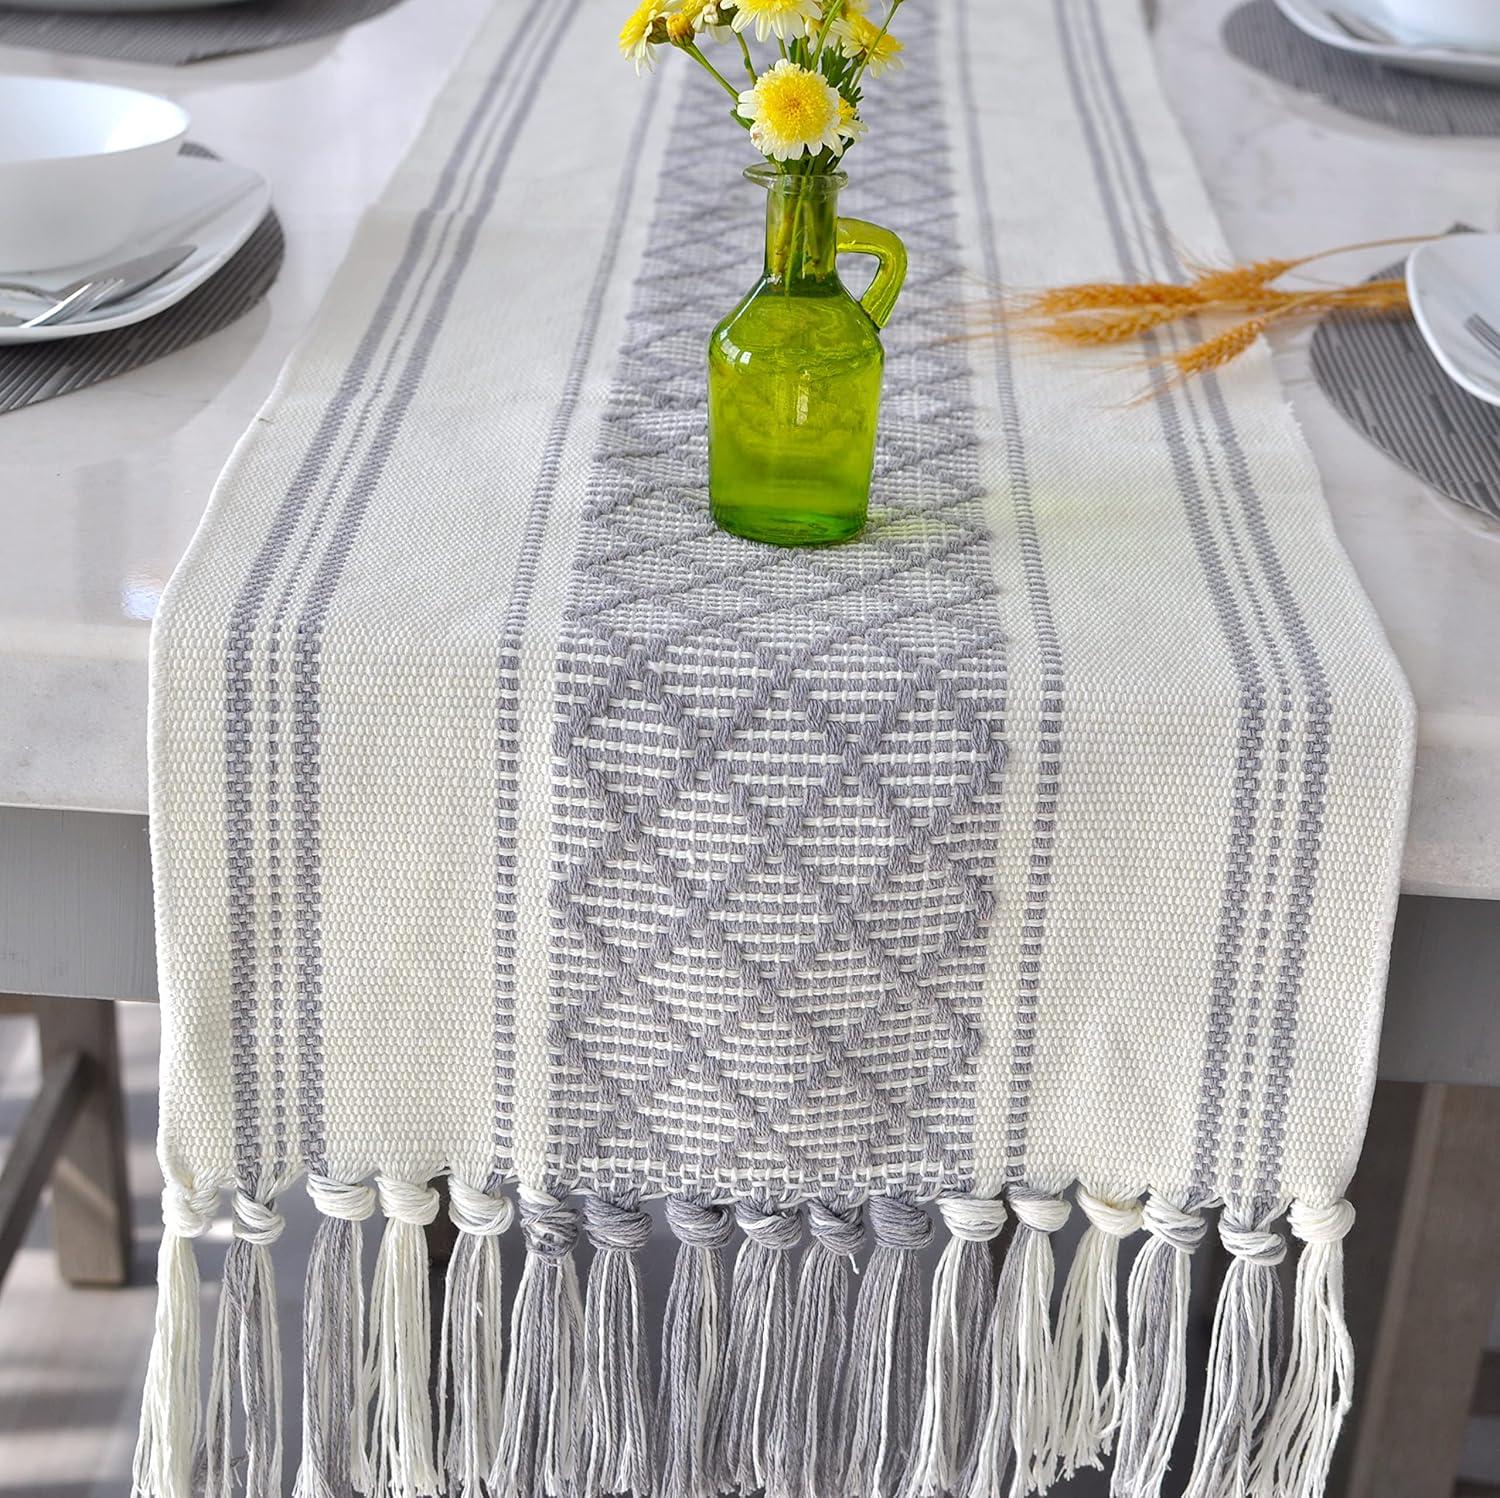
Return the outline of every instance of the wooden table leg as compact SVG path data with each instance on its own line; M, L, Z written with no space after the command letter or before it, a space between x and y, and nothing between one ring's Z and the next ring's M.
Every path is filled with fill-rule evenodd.
M1349 1242L1350 1316L1363 1366L1349 1445L1347 1498L1452 1498L1462 1442L1475 1398L1484 1344L1500 1281L1500 1088L1381 1083L1360 1173L1349 1193L1361 1217ZM1374 1322L1373 1335L1361 1334L1360 1322Z
M131 1208L125 1161L126 1136L114 1007L112 1000L35 998L43 1068L72 1053L82 1057L85 1089L79 1110L52 1173L52 1212L54 1241L60 1273L70 1284L116 1286L127 1283L130 1269Z

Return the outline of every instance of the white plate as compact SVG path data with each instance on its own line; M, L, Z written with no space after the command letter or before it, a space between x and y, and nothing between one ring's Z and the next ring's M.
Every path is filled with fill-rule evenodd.
M32 329L0 326L0 346L82 336L126 326L154 315L177 303L223 265L239 249L265 215L270 199L268 182L253 170L217 159L180 154L135 236L100 258L61 270L6 270L3 275L62 286L88 274L167 246L190 243L197 247L172 273L131 297L74 320ZM37 312L36 301L0 295L0 309L14 313Z
M1427 43L1382 44L1357 39L1341 28L1329 15L1329 6L1366 19L1398 35L1403 28L1388 16L1378 0L1288 0L1274 0L1283 15L1306 34L1326 45L1404 70L1434 75L1471 83L1500 86L1500 54Z
M1457 234L1421 246L1408 258L1406 280L1414 315L1421 333L1445 372L1467 391L1489 404L1500 405L1500 357L1464 326L1467 319L1476 313L1500 332L1500 234Z

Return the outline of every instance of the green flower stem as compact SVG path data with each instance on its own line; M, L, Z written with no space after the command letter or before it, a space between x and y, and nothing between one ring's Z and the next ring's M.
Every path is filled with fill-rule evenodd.
M689 41L679 44L682 50L693 58L712 76L738 105L739 99L739 92L713 65L694 42Z
M818 38L816 50L812 61L815 68L821 62L826 42L832 26L844 8L845 0L833 0L824 19Z
M889 31L893 19L903 0L892 0L891 8L877 36L865 53L860 65L850 81L850 88L858 85L876 50Z
M735 36L739 44L742 54L745 68L752 85L758 82L758 77L744 32L736 31Z

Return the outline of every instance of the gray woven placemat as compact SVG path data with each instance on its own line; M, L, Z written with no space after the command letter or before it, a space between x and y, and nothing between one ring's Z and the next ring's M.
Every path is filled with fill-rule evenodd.
M47 12L0 6L0 44L158 65L175 65L305 42L347 28L390 9L399 0L250 0L244 3L194 10L107 14Z
M1368 439L1439 492L1490 517L1500 520L1500 409L1471 396L1447 376L1427 346L1410 314L1374 316L1334 313L1324 319L1311 340L1311 362L1316 379L1335 406ZM1402 261L1378 273L1377 280L1403 274Z
M1412 135L1500 136L1500 89L1404 72L1325 45L1304 34L1281 14L1272 0L1250 0L1227 16L1222 33L1227 50L1240 60L1284 84L1315 95L1347 112Z
M285 253L282 226L274 211L270 209L239 250L217 271L181 301L156 316L128 326L88 336L33 344L0 347L0 414L104 381L193 344L241 317L263 298L278 274ZM212 154L190 144L185 149L195 154Z

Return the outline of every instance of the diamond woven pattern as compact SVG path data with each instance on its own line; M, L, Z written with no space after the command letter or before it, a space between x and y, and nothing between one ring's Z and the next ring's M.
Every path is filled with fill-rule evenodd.
M742 150L694 148L664 184L593 478L560 665L553 998L554 1177L607 1191L748 1191L771 1197L897 1189L927 1195L969 1180L972 1078L1002 766L1005 668L979 484L968 366L956 313L953 190L930 62L919 51L903 82L908 124L861 182L913 257L900 317L891 329L871 522L861 547L798 552L755 545L714 531L707 518L704 371L709 328L751 284L760 235L758 194L739 180ZM680 127L686 139L702 100L686 95Z

